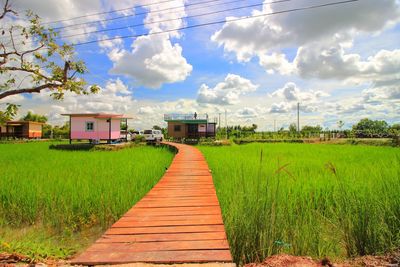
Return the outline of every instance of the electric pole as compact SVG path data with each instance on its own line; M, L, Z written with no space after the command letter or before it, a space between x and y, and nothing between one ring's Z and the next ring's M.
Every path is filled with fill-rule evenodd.
M226 139L228 139L228 136L227 129L228 131L227 126L227 112L225 108L225 121L226 135Z
M300 130L299 115L300 104L298 101L297 106L297 127L298 132L299 134Z
M221 128L221 113L219 113L218 126L220 130Z
M274 132L276 132L276 119L274 119Z

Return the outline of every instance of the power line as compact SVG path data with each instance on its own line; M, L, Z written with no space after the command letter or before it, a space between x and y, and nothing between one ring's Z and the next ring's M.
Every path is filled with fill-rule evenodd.
M72 27L81 26L89 24L95 24L103 22L112 21L129 17L133 17L137 16L150 14L163 12L164 11L173 10L182 8L186 8L192 6L201 5L214 2L219 2L224 0L209 0L207 1L199 2L186 4L184 5L173 7L166 8L158 10L150 11L145 11L133 14L114 17L106 19L85 22L68 25L52 28L55 30L63 29ZM197 8L198 9L209 7L217 5L227 4L231 4L237 2L246 1L244 0L233 0L235 1L230 1L216 4ZM188 9L191 10L197 10L195 9Z
M199 2L195 3L177 7L169 8L153 11L149 11L133 14L135 15L129 15L118 17L106 19L98 21L94 21L76 24L53 28L53 30L57 30L71 27L75 26L79 26L115 20L116 19L147 14L159 13L160 12L180 8L184 8L196 5L209 3L214 2L213 4L202 6L195 8L188 9L188 11L194 11L192 10L202 9L215 6L227 4L233 4L233 3L245 1L246 0L236 0L225 2L219 3L215 3L224 0L207 0L209 1ZM55 39L60 39L64 38L77 36L110 31L136 27L163 22L183 19L187 18L196 17L194 16L183 17L172 19L157 21L155 21L133 25L120 27L109 29L105 29L88 32L63 36L57 38ZM15 38L16 41L25 39L22 37L18 38ZM283 2L290 1L292 0L283 0L275 2ZM208 14L199 14L198 16L204 16ZM220 13L225 11L214 12L216 13ZM172 14L169 12L165 14ZM257 4L256 6L261 4ZM33 42L28 43L34 43ZM244 8L246 7L241 7Z
M87 17L94 16L109 14L118 12L123 11L129 10L135 8L137 5L133 6L131 6L126 8L109 11L95 13L79 16L60 20L43 22L42 24L52 24L74 20ZM139 5L142 7L152 6L154 5L171 2L178 1L176 0L164 0L166 1L154 2L149 4Z
M74 46L78 46L107 41L118 39L136 38L146 36L159 34L172 32L182 30L196 28L213 25L238 21L257 18L287 13L316 9L331 6L346 4L360 1L358 0L347 0L345 1L333 2L329 3L311 6L291 9L266 13L250 16L238 18L227 20L223 20L198 24L191 25L183 27L155 32L152 32L145 34L129 35L113 37L99 40L96 40L78 43L73 44Z
M106 32L125 29L130 28L134 28L142 26L160 23L174 21L178 20L195 18L199 17L212 15L220 13L248 8L260 6L261 6L265 3L259 3L257 4L249 5L231 8L229 9L220 10L194 15L184 17L180 17L176 18L150 22L146 23L142 23L114 28L104 29L76 34L66 35L59 38L56 39L59 39L72 37L91 34L96 33ZM279 1L269 2L269 4L279 3L293 1L291 0L277 0Z

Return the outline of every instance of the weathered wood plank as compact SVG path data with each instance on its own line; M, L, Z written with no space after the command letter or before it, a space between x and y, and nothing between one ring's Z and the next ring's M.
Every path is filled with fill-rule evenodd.
M185 263L190 262L194 263L205 262L232 262L231 255L229 250L188 250L184 251L159 251L135 253L127 252L86 252L83 256L79 256L71 263L88 265L103 264L116 264L140 262L159 263Z
M174 233L190 233L211 232L215 232L224 231L224 224L218 225L195 225L175 226L171 227L165 226L161 227L135 227L115 228L111 228L107 230L105 234L118 234L122 235L129 234L147 234L151 233L151 234Z
M113 243L148 242L173 241L186 241L209 240L226 240L226 235L224 231L219 232L197 233L181 233L159 234L149 234L115 235L104 235L95 242L97 243Z
M171 165L157 185L141 200L135 205L119 220L115 223L91 246L84 252L72 260L71 264L97 265L104 264L149 263L194 263L217 262L232 262L230 251L222 219L221 211L209 168L202 154L196 148L179 144L174 144L179 150Z
M96 243L91 246L87 251L94 252L105 252L109 251L128 252L136 252L159 251L169 251L173 250L177 251L184 250L199 250L222 249L229 249L228 241L224 240L208 240L186 241L180 240L182 241L172 241L150 242L145 242L137 243L133 242L123 243Z

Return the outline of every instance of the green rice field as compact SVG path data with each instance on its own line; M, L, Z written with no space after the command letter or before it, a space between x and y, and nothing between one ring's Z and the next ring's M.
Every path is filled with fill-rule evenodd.
M211 168L232 253L237 264L259 261L272 254L283 253L340 259L361 255L385 253L400 247L400 152L399 148L340 145L299 144L254 144L217 147L199 146ZM33 259L50 257L65 258L81 250L100 236L102 232L146 194L157 182L174 156L168 149L140 146L114 151L63 151L49 149L49 142L33 142L22 144L0 144L0 251L18 252L28 255Z
M235 262L240 263L259 261L270 255L282 252L298 255L307 255L320 258L326 256L338 259L369 254L374 255L384 253L400 247L400 152L399 148L338 145L288 144L249 144L249 145L218 147L200 147L212 169L214 181L222 210L226 230Z
M34 258L55 257L67 257L91 242L147 193L159 180L175 155L166 148L158 148L141 146L114 151L70 151L50 150L48 142L34 142L22 144L0 144L0 251L21 252Z

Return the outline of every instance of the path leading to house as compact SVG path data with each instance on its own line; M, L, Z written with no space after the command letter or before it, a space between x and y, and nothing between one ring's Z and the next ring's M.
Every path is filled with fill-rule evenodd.
M197 148L183 144L165 143L176 147L178 151L171 165L165 174L154 188L119 220L106 231L104 235L84 252L72 260L71 264L95 265L106 264L145 263L211 263L218 262L233 263L227 240L218 200L209 168L202 154Z

